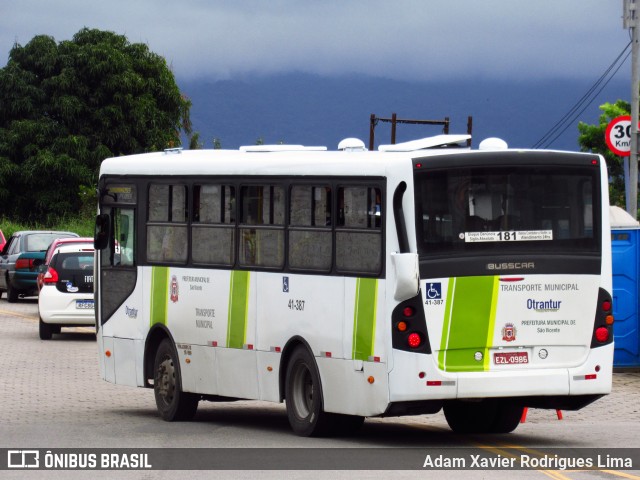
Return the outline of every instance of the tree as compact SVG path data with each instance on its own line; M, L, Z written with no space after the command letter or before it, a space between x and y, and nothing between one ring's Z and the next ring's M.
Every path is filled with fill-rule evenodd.
M0 206L7 217L31 221L50 221L77 211L81 205L81 186L95 188L100 162L106 157L153 151L180 144L179 135L181 130L191 134L190 113L191 102L181 95L174 78L164 58L150 51L145 44L130 44L125 37L111 32L84 28L73 36L72 40L58 43L50 36L38 35L24 46L13 44L7 65L0 70Z
M203 144L200 140L200 135L198 132L194 132L191 136L189 140L189 149L192 150L202 149L204 145Z
M622 159L609 150L605 140L605 133L607 126L612 119L622 115L629 115L630 109L630 104L622 100L617 100L614 104L606 103L599 107L602 112L597 125L590 125L583 122L579 122L578 129L580 133L579 140L581 151L598 153L604 156L606 160L608 168L610 181L609 184L610 204L625 207L624 172Z

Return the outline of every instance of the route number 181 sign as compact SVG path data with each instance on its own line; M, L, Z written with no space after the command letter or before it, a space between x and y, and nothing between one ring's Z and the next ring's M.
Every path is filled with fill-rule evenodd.
M615 154L621 156L630 156L631 132L630 134L631 121L631 117L627 115L615 117L608 125L605 134L605 140L610 150Z

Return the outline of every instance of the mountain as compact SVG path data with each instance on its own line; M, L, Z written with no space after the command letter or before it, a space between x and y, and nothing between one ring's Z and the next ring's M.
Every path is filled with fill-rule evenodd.
M358 137L368 145L370 114L389 119L394 111L399 118L440 120L450 117L450 133L467 133L467 116L473 116L473 146L488 137L501 137L512 147L529 148L538 142L590 90L593 79L558 80L504 81L469 78L446 81L410 82L363 76L325 77L299 73L281 75L214 81L204 79L178 81L179 87L192 101L191 120L206 148L212 148L214 137L220 139L223 148L235 149L242 145L253 145L259 137L267 144L280 143L320 145L335 149L340 140L347 137ZM549 148L578 151L578 120L593 124L598 122L600 104L630 98L630 80L619 75L610 82L587 108L563 131L564 126L553 131L551 138L558 137ZM439 134L442 126L397 125L397 142ZM375 145L390 143L391 128L389 123L379 123L375 130Z

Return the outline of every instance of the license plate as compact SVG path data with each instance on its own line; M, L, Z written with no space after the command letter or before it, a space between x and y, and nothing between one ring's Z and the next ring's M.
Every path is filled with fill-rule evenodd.
M79 309L94 309L94 301L92 300L76 300L76 308Z
M502 352L498 353L494 353L494 364L499 365L509 365L524 364L528 364L528 352Z

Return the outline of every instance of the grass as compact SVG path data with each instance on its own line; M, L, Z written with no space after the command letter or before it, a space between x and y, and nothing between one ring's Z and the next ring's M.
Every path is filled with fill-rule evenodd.
M4 218L0 219L0 229L3 233L7 241L12 233L21 230L44 230L67 231L76 233L82 237L94 237L94 225L95 217L85 218L75 217L73 218L66 218L53 224L25 224L11 221Z

